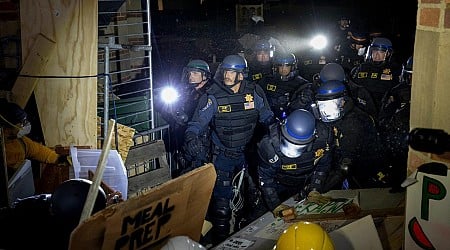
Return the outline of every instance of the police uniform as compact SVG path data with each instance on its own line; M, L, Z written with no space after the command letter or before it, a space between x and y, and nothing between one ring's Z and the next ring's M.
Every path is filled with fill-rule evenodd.
M372 96L374 102L378 111L380 110L381 106L381 102L384 95L390 89L397 84L399 75L398 69L391 64L382 63L381 65L375 65L370 62L364 62L358 66L353 69L351 76L355 83L364 87L369 91Z
M340 188L343 180L348 175L350 184L350 188L367 188L369 177L375 176L383 160L384 153L378 133L375 122L371 116L355 105L352 99L347 98L343 110L344 114L342 118L333 122L325 123L333 129L334 136L336 139L336 149L333 161L333 174L329 174L330 178L326 182L326 190Z
M276 74L273 76L267 77L261 80L259 83L261 87L265 92L271 109L274 113L275 117L282 119L287 115L287 108L290 101L295 91L303 85L308 83L307 80L299 76L295 76L290 78L285 81L281 80L280 75Z
M270 133L263 138L258 145L258 153L260 161L258 171L260 179L261 190L265 201L270 211L272 211L282 202L292 196L298 194L304 195L304 192L308 192L314 190L321 192L323 185L331 166L332 152L334 145L332 132L325 124L318 122L316 126L316 139L308 145L306 151L296 158L290 158L285 156L280 149L280 124L273 124L270 129Z
M213 163L216 169L217 177L214 188L208 216L213 225L213 236L218 238L212 241L220 242L225 239L228 235L230 231L230 221L232 214L230 206L230 200L232 197L232 180L234 175L242 169L246 162L244 152L245 147L252 137L256 124L260 122L268 126L273 121L273 113L269 107L263 90L258 86L245 80L241 82L239 91L235 93L229 88L222 83L215 82L207 92L206 94L201 97L197 111L189 123L186 132L187 137L189 134L200 135L209 127L211 128L211 137L213 149Z
M264 64L264 65L257 62L255 62L249 66L249 68L248 81L252 82L256 84L257 84L264 79L264 78L272 75L272 69L271 62L267 62L267 64Z

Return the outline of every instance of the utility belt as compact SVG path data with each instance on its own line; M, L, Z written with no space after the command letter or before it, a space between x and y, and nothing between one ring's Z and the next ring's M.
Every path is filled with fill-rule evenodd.
M233 150L222 148L218 146L215 146L214 149L214 153L217 154L222 154L228 158L237 158L242 157L244 153L244 149L239 149Z

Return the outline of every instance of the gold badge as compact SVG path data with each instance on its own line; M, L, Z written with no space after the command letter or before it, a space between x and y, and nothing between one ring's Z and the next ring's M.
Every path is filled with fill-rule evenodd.
M246 102L252 102L253 100L253 96L250 94L246 94L245 99Z
M322 157L324 153L325 150L323 149L317 149L315 153L315 157L318 158Z
M373 79L376 79L378 77L378 73L372 73L370 77Z
M358 72L358 78L367 78L368 74L368 72Z
M387 69L384 69L382 73L385 74L391 74L391 70L389 68L385 68Z
M297 164L293 163L295 164L289 164L283 165L281 166L282 170L296 170L297 168Z
M262 75L263 74L260 73L252 75L252 80L257 80L262 79Z
M225 105L221 106L218 106L218 112L220 113L231 112L231 105Z
M266 88L268 91L272 91L275 92L276 90L277 85L276 87L276 85L268 84Z

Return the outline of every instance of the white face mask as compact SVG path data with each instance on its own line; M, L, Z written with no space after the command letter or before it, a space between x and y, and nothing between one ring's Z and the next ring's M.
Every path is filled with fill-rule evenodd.
M19 130L17 134L17 138L22 138L23 136L28 135L31 131L31 125L29 122L27 123Z
M342 114L343 103L343 99L341 96L341 98L323 101L317 101L317 105L320 113L321 119L322 121L326 122L330 122L335 121L341 118Z
M358 56L362 56L366 54L365 53L366 48L364 47L358 49L358 54L357 52Z
M286 156L290 158L295 158L300 157L306 148L308 144L300 145L295 144L291 143L283 137L281 139L280 151Z

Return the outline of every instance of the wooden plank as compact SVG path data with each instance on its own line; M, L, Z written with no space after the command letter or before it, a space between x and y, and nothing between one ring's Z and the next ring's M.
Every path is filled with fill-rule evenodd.
M108 207L90 217L76 228L72 233L68 249L160 249L171 236L185 235L196 241L200 239L203 223L216 177L213 164L207 164L184 175L169 181L153 189L142 195Z
M36 39L37 35L41 34L56 42L56 47L41 75L64 77L55 79L40 79L35 88L35 96L46 146L67 145L86 145L97 149L96 113L97 103L97 49L98 40L97 29L98 1L82 0L67 1L61 0L41 0L31 1L21 0L20 4L21 10L21 30L22 46L24 58L30 54L32 42Z
M20 75L28 75L37 76L42 75L42 72L44 72L48 62L56 47L55 42L45 37L41 34L38 34L34 43L20 72ZM20 77L19 75L11 91L13 95L13 99L20 107L25 108L26 105L34 90L39 78Z
M161 158L165 158L166 151L165 148L164 142L161 140L154 140L156 141L152 141L145 143L144 143L131 147L129 152L128 154L127 161L124 162L125 166L130 166L139 163L144 162L150 159L154 159L159 157Z

